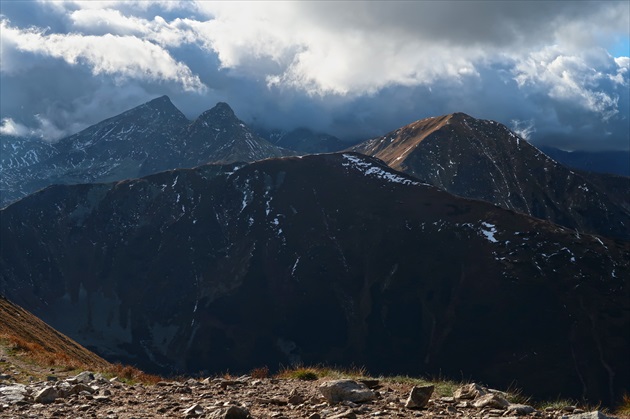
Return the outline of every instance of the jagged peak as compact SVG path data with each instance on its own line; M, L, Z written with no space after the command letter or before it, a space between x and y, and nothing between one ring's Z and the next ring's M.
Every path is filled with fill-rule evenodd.
M175 106L167 95L163 95L148 102L143 106L148 106L149 108L154 109L160 111L168 111L177 113L181 115L181 111Z
M159 97L158 97L147 102L147 104L172 104L171 100L170 99L167 95L163 95Z
M218 102L214 107L202 113L199 117L200 120L203 120L213 118L229 119L236 118L235 114L231 107L225 102Z
M467 114L462 112L455 112L448 115L446 116L450 119L460 120L467 119L476 119Z

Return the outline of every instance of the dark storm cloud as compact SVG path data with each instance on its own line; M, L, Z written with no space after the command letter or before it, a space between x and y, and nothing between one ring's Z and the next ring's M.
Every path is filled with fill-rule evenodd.
M558 2L341 2L250 3L162 2L2 2L3 32L0 106L5 130L12 125L48 138L68 134L166 93L191 120L220 100L230 104L242 120L261 126L291 129L302 125L353 140L379 135L420 118L461 111L476 117L496 120L519 129L530 128L531 141L569 148L628 149L628 59L612 57L603 49L627 37L629 6L624 2Z

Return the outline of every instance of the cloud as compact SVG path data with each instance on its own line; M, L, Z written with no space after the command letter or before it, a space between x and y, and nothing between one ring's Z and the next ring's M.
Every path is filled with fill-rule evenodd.
M11 118L3 118L0 124L0 134L21 137L37 137L46 140L55 140L69 134L67 132L59 128L47 118L41 115L35 115L38 125L36 128L30 128L20 123L15 121Z
M31 130L25 126L19 123L17 123L11 118L3 118L0 123L0 134L9 135L9 136L26 137L30 135Z
M459 82L463 76L477 74L477 68L489 61L504 60L518 60L542 49L549 44L560 43L569 50L593 44L600 38L608 38L628 27L627 5L616 3L579 2L546 2L533 4L529 2L446 2L373 2L297 3L260 3L246 4L222 2L199 3L198 7L213 19L208 22L194 24L206 40L206 45L217 53L223 66L227 68L255 71L268 67L265 61L276 62L277 70L264 76L270 85L300 88L312 94L371 94L380 89L393 84L408 86L432 83L441 78ZM580 34L576 41L575 32Z
M624 60L614 60L609 54L602 50L598 54L590 55L564 55L555 47L551 47L535 52L516 64L514 68L515 79L521 88L527 86L539 90L545 91L549 98L556 100L564 104L576 105L600 115L604 121L618 113L618 96L610 89L606 89L603 85L606 81L614 80L616 84L627 85L627 71L617 63L623 64Z
M40 1L3 4L1 73L2 83L2 116L33 130L41 129L38 113L61 131L82 127L165 93L192 119L218 101L228 101L244 121L289 129L302 125L350 138L378 135L422 117L459 111L509 124L511 120L531 122L537 129L528 133L534 141L554 141L561 136L578 148L602 147L627 149L629 58L611 56L606 50L628 36L630 4L616 1L410 2L312 2Z
M166 50L151 42L136 37L107 34L100 36L73 34L46 34L45 30L32 28L22 29L11 27L7 19L3 19L0 23L2 42L16 50L62 59L67 63L73 65L85 64L90 67L94 75L105 74L156 81L176 81L187 91L202 91L206 88L184 63L175 61ZM3 58L2 65L2 72L18 71L17 65Z
M524 121L516 120L512 120L510 129L517 134L522 138L529 141L531 138L532 134L536 132L535 125L533 120Z

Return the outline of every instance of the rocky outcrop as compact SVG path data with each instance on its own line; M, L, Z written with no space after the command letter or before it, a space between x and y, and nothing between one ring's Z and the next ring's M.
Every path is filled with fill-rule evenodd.
M428 403L431 396L434 390L434 385L426 386L418 387L414 386L411 390L408 398L405 403L405 407L409 409L419 409L425 407Z
M384 380L371 396L357 401L355 391L336 393L340 396L333 401L320 394L321 388L346 387L361 388L359 382L349 380L328 382L270 378L256 379L243 375L238 380L218 378L201 380L189 379L185 381L161 381L157 385L125 384L114 378L109 380L98 374L92 374L93 379L83 384L72 384L77 380L61 379L55 382L34 382L27 385L0 383L0 417L66 417L71 416L131 418L136 417L202 418L223 419L276 418L306 418L317 419L377 417L424 418L449 417L472 418L493 417L555 419L605 419L611 417L598 411L588 412L569 406L552 409L538 410L530 406L506 402L487 404L478 402L494 396L494 400L504 400L496 391L485 389L486 395L470 400L434 395L421 406L407 407L406 395L414 392L414 386ZM303 395L301 403L273 403L268 400L287 399L291 393ZM236 385L225 385L236 381L242 384ZM366 389L361 387L362 393L367 394ZM429 394L428 388L421 393ZM356 398L352 402L347 397Z

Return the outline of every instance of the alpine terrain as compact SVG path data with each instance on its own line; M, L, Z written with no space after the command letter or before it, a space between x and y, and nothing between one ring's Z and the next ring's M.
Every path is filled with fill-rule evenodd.
M467 418L480 417L492 411L515 415L525 419L533 418L558 419L611 418L599 411L585 413L581 405L557 404L551 409L543 405L522 404L523 398L515 394L490 389L474 383L464 385L444 380L433 381L407 377L370 377L364 370L344 371L321 368L286 369L272 376L266 368L254 369L248 374L240 376L179 377L172 380L146 374L127 366L110 364L51 328L28 312L0 297L0 416L50 418L82 416L128 419L140 417L201 417L218 419L285 418L336 418L384 416L432 418L448 410L450 415Z
M133 180L108 183L49 187L0 210L0 293L109 360L122 360L159 372L245 372L262 365L314 364L361 365L376 373L441 374L458 378L471 377L504 389L514 383L528 394L554 397L562 395L614 403L630 388L630 370L628 325L630 321L630 243L585 234L481 201L454 196L360 154L347 153L287 158L168 171Z
M390 166L456 195L488 201L502 207L554 222L579 232L587 232L626 240L630 239L630 195L614 193L605 185L611 182L618 189L630 191L630 179L624 178L609 181L593 182L585 175L575 172L556 162L504 126L494 121L476 119L462 113L420 120L391 132L382 137L374 138L356 146L352 150L381 159Z
M163 96L87 128L79 133L62 139L55 143L47 143L40 140L2 136L2 158L0 162L0 207L48 185L114 181L137 177L170 169L192 167L210 162L254 161L266 158L294 154L274 146L258 136L236 117L229 105L221 102L191 122L175 107L167 96Z

